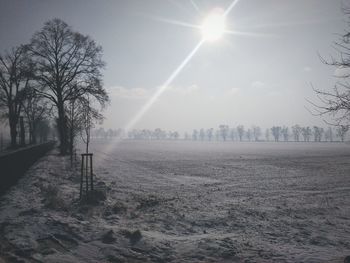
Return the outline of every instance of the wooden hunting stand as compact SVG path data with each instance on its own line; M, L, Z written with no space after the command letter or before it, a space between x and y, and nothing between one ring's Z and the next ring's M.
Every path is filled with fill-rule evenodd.
M80 190L80 200L83 196L84 192L84 180L85 182L85 194L88 199L89 197L89 192L93 192L94 187L93 186L93 165L92 158L93 154L91 153L84 153L86 154L81 154L82 158L81 165L81 171Z

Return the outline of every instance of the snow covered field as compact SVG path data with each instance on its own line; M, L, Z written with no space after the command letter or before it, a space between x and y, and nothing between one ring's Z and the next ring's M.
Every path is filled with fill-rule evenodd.
M95 206L80 205L78 201L78 173L70 170L68 158L60 157L53 153L36 164L20 182L5 196L1 198L0 216L1 246L0 259L24 259L30 262L129 262L342 262L350 252L350 145L337 143L223 143L172 141L124 141L117 143L99 140L90 147L94 155L94 169L100 186L106 188L107 200ZM57 187L59 206L47 203L47 190L51 184Z

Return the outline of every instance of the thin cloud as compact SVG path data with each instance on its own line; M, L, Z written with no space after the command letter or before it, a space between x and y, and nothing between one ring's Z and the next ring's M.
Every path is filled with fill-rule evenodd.
M234 95L238 94L239 90L238 88L233 88L229 89L230 90L226 93L229 95Z
M260 81L255 81L253 82L252 82L251 86L252 88L261 89L265 87L266 86L264 82Z
M304 72L308 72L312 71L312 68L308 66L305 66L303 69Z
M112 98L116 98L133 99L144 99L149 97L152 93L152 89L138 88L128 88L120 86L115 86L117 87L112 87L108 88L109 93Z

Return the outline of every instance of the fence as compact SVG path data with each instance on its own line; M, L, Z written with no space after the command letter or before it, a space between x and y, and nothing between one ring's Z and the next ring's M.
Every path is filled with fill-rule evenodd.
M3 194L6 190L17 182L17 181L31 165L50 150L52 149L56 142L51 141L46 143L35 145L12 151L8 152L0 153L0 194Z

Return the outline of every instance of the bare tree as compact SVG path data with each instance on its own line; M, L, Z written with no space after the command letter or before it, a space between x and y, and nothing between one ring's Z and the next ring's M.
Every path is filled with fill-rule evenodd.
M215 129L211 128L206 131L206 132L208 140L211 141L213 137L213 134L214 130Z
M315 115L332 117L333 121L330 124L340 126L348 125L350 120L350 84L348 81L350 75L349 71L350 67L350 32L348 28L345 34L341 35L340 39L334 42L334 50L338 53L338 57L331 56L329 59L325 59L320 56L321 61L325 64L334 67L338 74L334 74L338 79L331 91L323 90L312 87L318 99L317 103L309 101L314 107L315 111ZM343 8L344 13L348 16L350 15L350 6Z
M30 79L28 72L29 72L29 62L27 54L23 46L13 48L10 52L6 52L4 56L0 56L0 107L6 111L5 115L8 120L8 122L10 129L11 143L11 147L16 147L17 143L17 127L22 107L22 102L25 98L24 93L25 88L29 85Z
M248 141L251 141L252 137L252 133L251 129L248 129L246 132L246 136Z
M216 141L220 141L221 135L220 130L215 130L215 139Z
M343 142L344 142L346 133L347 133L349 129L349 125L341 125L338 127L337 128L336 133L337 131L337 135L341 140Z
M47 141L49 133L51 132L51 128L48 120L46 119L42 119L36 124L37 126L37 134L39 137L39 142L42 143L46 141Z
M82 138L86 146L86 153L89 153L89 147L91 135L91 129L93 128L96 121L100 121L100 123L103 119L103 117L99 112L99 111L95 109L92 105L91 99L87 94L86 96L81 98L80 101L82 108Z
M309 142L310 140L310 138L312 134L311 128L309 127L303 127L301 131L301 133L305 142Z
M59 19L54 19L45 23L44 27L34 35L28 48L35 62L35 78L42 87L38 91L43 96L50 100L57 107L58 121L58 127L60 138L60 149L62 154L66 154L68 143L66 122L65 119L65 104L74 99L82 96L86 94L96 99L101 103L108 101L108 96L105 90L102 86L101 76L101 70L104 66L102 59L102 48L98 45L89 36L85 36L72 30L66 23Z
M236 140L235 139L235 129L233 128L231 128L229 132L229 136L232 141Z
M324 129L322 127L314 126L313 128L314 132L313 130L314 140L316 142L320 142L322 140L322 136L324 132Z
M4 142L3 133L1 129L0 132L0 152L2 152L4 147Z
M244 126L242 125L240 125L236 127L238 135L239 137L239 139L241 142L244 134L245 129L244 131Z
M178 140L180 136L179 132L176 131L172 133L172 137L174 140Z
M300 136L302 128L297 124L293 126L292 127L292 134L293 132L294 141L300 142L298 141L300 141Z
M333 142L333 131L332 127L328 127L326 131L325 130L325 134L324 137L325 135L325 140L328 141Z
M261 136L261 130L259 126L254 126L252 127L253 133L253 134L255 141L258 141L260 136Z
M84 105L85 104L79 100L83 98L82 96L81 98L73 99L68 103L66 105L65 109L67 122L67 126L69 137L68 141L69 145L69 152L71 156L71 161L72 163L73 159L74 144L76 136L82 131L83 127L84 109L85 111Z
M265 137L266 141L270 141L270 129L266 129L265 133Z
M46 119L48 119L52 108L49 104L47 100L38 94L35 89L29 86L24 90L25 94L24 100L22 102L23 113L25 114L27 122L29 129L29 142L34 145L37 141L38 129L38 125ZM43 124L40 125L43 126Z
M192 139L196 141L197 139L198 141L198 131L195 129L194 128L192 135Z
M284 141L288 141L289 139L289 131L288 127L284 126L283 126L281 130L281 133L283 137Z
M225 141L226 141L228 136L229 130L229 126L227 125L223 125L223 124L219 126L220 135L224 142Z
M199 134L200 139L203 141L205 138L205 132L203 128L201 128Z
M166 137L166 132L159 128L156 128L153 133L155 138L158 140L165 139Z
M279 139L281 132L282 128L279 126L273 126L271 129L271 131L275 141L278 142L279 140Z

